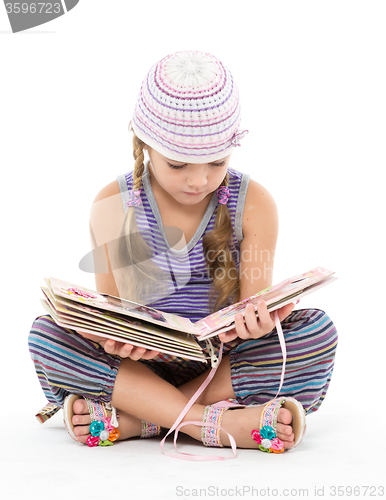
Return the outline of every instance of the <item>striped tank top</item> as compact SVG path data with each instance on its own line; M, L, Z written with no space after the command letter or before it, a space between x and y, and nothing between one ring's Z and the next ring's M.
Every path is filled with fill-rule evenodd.
M209 301L211 290L212 279L209 274L204 254L202 241L205 234L214 229L218 200L215 191L213 194L204 216L194 236L182 249L176 250L170 246L156 201L152 191L148 163L146 163L142 179L142 188L141 193L142 205L135 208L137 227L143 238L149 246L153 256L151 260L162 270L164 278L159 291L155 291L153 297L149 298L147 305L166 312L186 317L195 322L210 314ZM250 175L228 168L230 197L227 203L233 226L235 244L232 249L232 255L238 269L239 265L240 244L243 239L242 228L242 220L247 189ZM116 177L119 184L124 209L126 212L129 193L133 186L133 171Z

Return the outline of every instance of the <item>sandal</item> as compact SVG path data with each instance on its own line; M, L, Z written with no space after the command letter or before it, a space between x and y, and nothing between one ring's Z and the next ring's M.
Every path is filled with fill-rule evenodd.
M281 453L285 451L283 442L276 436L277 418L278 413L281 407L288 409L291 413L293 417L291 425L294 433L294 445L291 449L299 445L303 438L306 426L305 415L305 411L301 403L291 397L282 397L270 401L265 405L260 418L259 430L253 430L251 434L252 439L258 443L261 451L272 453ZM203 415L202 441L205 446L214 447L223 447L220 437L221 421L224 411L230 408L243 407L246 406L238 404L232 400L228 400L213 405L207 406ZM231 446L234 452L233 441L231 439ZM249 405L253 407L257 405Z
M233 437L221 427L221 422L224 412L229 409L262 406L260 405L244 405L237 403L237 400L228 399L205 407L204 414L201 422L195 421L186 421L181 423L179 418L175 424L161 442L161 448L165 454L171 457L186 460L224 460L228 458L235 458L237 455L237 446ZM291 425L293 429L294 437L294 445L291 449L299 445L303 438L306 427L305 411L300 402L291 397L283 397L279 398L275 398L265 404L259 423L259 430L256 429L251 432L251 438L259 444L259 450L270 453L280 453L284 452L284 443L276 436L277 418L278 413L281 407L288 409L291 413L293 418ZM221 430L228 435L233 453L232 457L214 456L202 456L178 452L176 444L178 432L183 426L192 424L197 425L201 425L201 439L204 445L208 447L224 447L220 438L220 432ZM162 449L167 436L173 430L175 431L174 442L174 446L178 454L171 454Z
M294 435L294 446L289 449L293 449L299 445L304 436L306 428L306 413L301 403L292 397L280 397L282 398L272 400L266 404L262 413L260 420L260 429L252 431L251 436L259 445L259 450L266 452L280 453L284 451L284 446L282 441L276 436L277 416L281 407L288 409L292 415L292 420L291 424Z
M194 421L181 422L199 396L205 389L213 378L222 358L223 341L220 345L218 358L215 354L214 348L209 339L206 339L207 347L211 360L212 368L204 382L191 398L163 439L160 444L163 453L171 457L186 460L223 460L237 457L237 446L233 437L221 427L221 422L224 411L230 408L246 406L229 399L206 407L203 415L202 422ZM292 397L277 397L283 385L286 361L286 352L285 341L277 309L275 313L275 323L283 357L283 363L279 387L276 396L265 405L260 418L259 427L251 432L251 438L259 444L259 450L270 453L284 453L284 443L276 436L277 416L281 407L288 409L292 415L292 427L294 435L294 445L291 449L297 447L302 440L306 429L305 411L301 403ZM176 446L178 431L186 425L201 425L201 440L205 446L216 447L223 447L220 437L220 431L223 430L228 436L233 453L233 457L213 456L201 456L184 453L179 453ZM174 446L179 454L172 454L163 450L166 439L174 430ZM247 405L254 407L263 405Z
M87 444L91 447L98 446L110 446L118 439L119 435L117 413L115 408L109 403L107 404L74 394L71 394L65 398L63 408L63 418L65 426L70 436L77 441L77 438L74 432L74 425L71 418L74 416L73 405L76 400L80 399L84 399L87 404L91 418L90 435L87 440Z
M71 418L74 416L73 405L77 399L84 399L87 404L91 418L90 435L87 440L88 447L103 446L111 446L119 437L120 433L118 429L118 420L119 416L117 410L111 404L93 400L89 398L71 394L65 398L63 408L63 417L65 426L69 434L74 440L78 442L74 430L74 425ZM159 435L161 431L161 427L142 420L141 423L141 438L146 438Z

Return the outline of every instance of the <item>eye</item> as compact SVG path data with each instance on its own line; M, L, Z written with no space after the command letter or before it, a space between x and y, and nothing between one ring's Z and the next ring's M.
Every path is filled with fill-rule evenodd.
M217 167L221 167L225 165L225 161L223 161L219 163L212 163L210 164Z
M168 161L167 164L168 164L170 168L175 169L181 169L186 165L176 165L170 164Z

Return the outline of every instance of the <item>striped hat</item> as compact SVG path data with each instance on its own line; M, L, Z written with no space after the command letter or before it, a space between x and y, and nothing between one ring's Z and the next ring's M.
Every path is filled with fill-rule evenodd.
M148 145L166 157L176 161L194 163L207 163L221 159L229 155L235 146L240 145L239 141L248 131L239 132L240 114L239 94L231 73L219 60L209 53L196 51L179 51L165 57L153 66L143 82L132 120L133 129L136 135Z

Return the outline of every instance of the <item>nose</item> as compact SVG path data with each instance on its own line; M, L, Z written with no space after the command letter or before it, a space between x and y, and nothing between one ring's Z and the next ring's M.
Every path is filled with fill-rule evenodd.
M199 189L205 187L208 181L207 178L207 170L206 165L193 164L189 166L188 174L187 179L187 184L190 189Z

